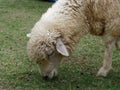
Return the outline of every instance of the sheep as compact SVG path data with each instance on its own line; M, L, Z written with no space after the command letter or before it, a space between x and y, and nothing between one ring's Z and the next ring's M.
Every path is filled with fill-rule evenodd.
M112 69L112 50L115 45L119 50L120 48L120 0L58 0L52 7L48 9L46 13L43 14L40 20L36 23L32 29L32 30L27 36L30 38L28 42L27 47L28 54L31 60L35 61L39 67L40 72L43 77L51 79L55 76L57 75L57 70L63 57L67 57L68 56L72 53L75 48L75 46L83 36L89 34L89 33L93 35L100 36L103 40L105 43L106 48L105 49L105 53L104 58L103 65L99 70L97 74L97 76L107 76L108 72Z

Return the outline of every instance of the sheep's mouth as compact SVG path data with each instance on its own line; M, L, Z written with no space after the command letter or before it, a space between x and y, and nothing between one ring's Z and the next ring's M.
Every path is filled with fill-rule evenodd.
M50 72L43 76L43 79L48 80L50 80L57 76L57 71L54 70Z

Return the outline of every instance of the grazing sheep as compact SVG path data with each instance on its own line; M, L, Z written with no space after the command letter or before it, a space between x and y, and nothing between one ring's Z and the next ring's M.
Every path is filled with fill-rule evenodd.
M51 79L54 75L57 75L57 69L61 61L62 57L67 56L69 56L74 49L75 46L82 37L83 36L89 33L102 37L105 43L106 48L105 51L105 55L103 65L100 69L97 74L97 76L106 76L108 72L112 69L112 58L111 60L112 53L112 49L115 44L118 49L120 49L120 0L58 0L52 7L48 9L48 10L35 25L32 30L30 34L26 35L31 38L30 39L27 48L29 57L33 60L36 61L40 69L41 75L43 76Z

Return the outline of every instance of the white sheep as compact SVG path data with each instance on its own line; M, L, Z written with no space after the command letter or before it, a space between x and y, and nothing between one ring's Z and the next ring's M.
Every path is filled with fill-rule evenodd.
M120 0L58 0L52 7L48 9L48 10L35 25L32 30L30 34L28 34L28 37L30 37L27 48L29 57L33 60L36 61L40 69L41 75L45 77L47 77L51 79L54 75L57 75L57 69L60 63L62 58L65 56L69 56L74 49L75 46L82 37L83 36L89 33L102 37L106 45L105 54L103 65L100 69L97 74L97 76L106 76L108 72L112 69L112 61L111 56L113 46L116 45L120 50Z

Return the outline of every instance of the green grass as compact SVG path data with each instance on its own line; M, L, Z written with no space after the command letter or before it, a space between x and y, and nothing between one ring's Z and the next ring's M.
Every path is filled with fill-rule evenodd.
M81 39L79 44L77 45L76 50L70 57L66 58L64 58L62 63L59 69L59 73L58 78L54 78L53 80L49 81L47 81L43 80L38 71L38 69L35 63L29 60L28 55L27 57L26 47L28 39L25 35L30 31L34 24L38 21L40 17L47 9L49 7L53 4L52 3L41 1L43 0L0 0L0 90L120 90L120 58L119 53L120 52L115 49L114 48L113 62L113 66L114 70L110 72L108 76L105 78L101 77L97 77L95 76L102 64L104 52L104 44L101 39L101 38L89 35L88 35Z

